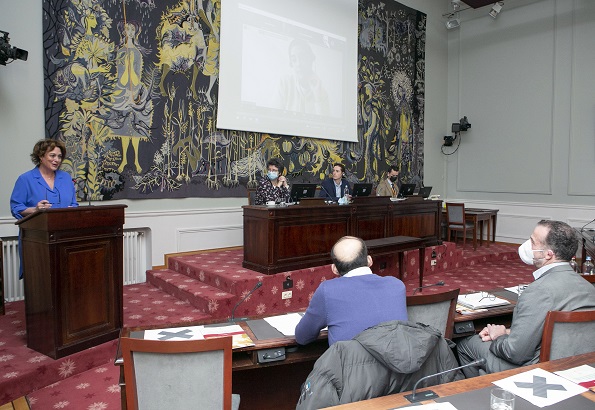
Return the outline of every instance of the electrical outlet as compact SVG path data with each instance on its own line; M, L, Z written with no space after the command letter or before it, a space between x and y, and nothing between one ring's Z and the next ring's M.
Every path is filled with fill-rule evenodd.
M282 294L282 300L288 299L292 298L292 291L283 291Z
M387 268L387 262L381 262L379 268L379 269L383 270Z
M283 288L284 290L291 289L293 286L293 280L289 277L291 276L287 276L285 281L283 283Z
M436 266L437 264L437 259L436 261L435 259L431 261L431 266Z

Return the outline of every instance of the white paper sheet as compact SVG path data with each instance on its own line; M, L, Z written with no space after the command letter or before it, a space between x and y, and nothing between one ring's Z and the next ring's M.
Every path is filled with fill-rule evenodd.
M457 410L457 408L453 405L452 404L447 402L442 402L444 403L433 403L422 405L416 405L404 407L399 407L396 409L401 410L407 409L424 410Z
M291 313L289 314L280 315L264 318L265 321L284 335L289 337L295 335L295 329L302 317L302 315L298 313Z
M485 292L477 292L475 293L460 295L459 294L457 303L466 307L473 309L489 308L490 307L501 306L510 304L510 302L506 300L496 297L492 294L488 294ZM485 296L489 295L489 297Z
M147 330L144 331L144 339L151 340L170 340L174 341L189 340L199 340L204 339L203 335L201 331L202 326L190 326L188 327L164 328L159 329Z
M576 395L581 394L588 390L568 380L539 368L531 370L492 383L528 401L534 405L541 408L547 406L557 403Z

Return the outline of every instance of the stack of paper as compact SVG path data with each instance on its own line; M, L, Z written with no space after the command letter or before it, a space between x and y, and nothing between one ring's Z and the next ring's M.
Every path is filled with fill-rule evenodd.
M156 340L166 340L170 341L191 340L198 340L217 337L232 336L232 348L234 349L242 347L253 346L254 343L241 326L236 324L228 325L222 324L219 326L194 326L171 328L148 330L144 331L143 339Z
M499 298L485 292L475 292L477 293L466 294L458 296L458 304L468 308L476 310L479 309L507 305L511 303L506 300Z

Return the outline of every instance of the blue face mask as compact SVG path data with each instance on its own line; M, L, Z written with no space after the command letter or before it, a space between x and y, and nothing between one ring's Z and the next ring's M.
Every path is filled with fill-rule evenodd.
M270 180L274 180L278 178L278 172L274 171L269 171L268 170L267 175Z

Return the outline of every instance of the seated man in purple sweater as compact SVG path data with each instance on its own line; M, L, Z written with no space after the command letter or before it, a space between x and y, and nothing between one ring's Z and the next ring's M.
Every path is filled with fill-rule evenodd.
M381 277L371 272L372 259L368 254L364 241L357 237L346 236L338 240L331 250L332 270L339 277L321 283L313 295L307 310L295 329L295 340L302 345L314 341L319 335L320 330L328 326L328 341L330 346L337 341L350 340L364 330L383 322L395 320L407 321L406 292L403 282L394 277Z

